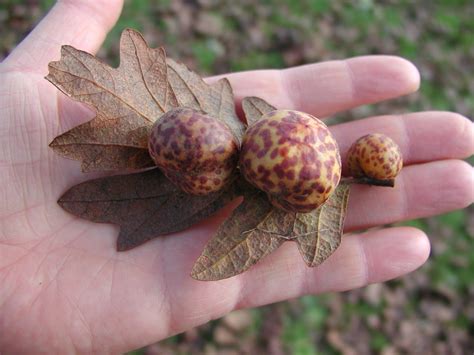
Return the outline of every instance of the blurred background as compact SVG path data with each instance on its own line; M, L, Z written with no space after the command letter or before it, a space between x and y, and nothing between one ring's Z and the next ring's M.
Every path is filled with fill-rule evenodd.
M472 118L474 107L474 2L469 0L437 1L395 1L289 0L243 1L191 0L165 1L128 0L121 17L97 55L115 66L118 62L119 33L127 26L141 31L151 46L164 45L169 56L179 60L201 74L215 74L260 68L280 68L327 60L367 54L394 54L403 56L414 62L421 71L422 81L419 93L375 105L369 105L339 114L331 119L332 123L357 119L371 115L401 113L420 110L452 110ZM305 297L252 310L237 311L225 317L130 354L345 354L472 354L474 346L474 211L473 206L441 216L402 223L423 229L429 235L432 245L432 256L422 268L405 277L383 284L376 284L350 292ZM0 0L0 61L4 58L44 15L53 4L53 0L36 0L22 1Z

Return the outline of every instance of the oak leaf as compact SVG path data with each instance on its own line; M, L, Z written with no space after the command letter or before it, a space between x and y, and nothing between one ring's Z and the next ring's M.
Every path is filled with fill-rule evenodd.
M299 250L305 262L311 267L317 266L329 257L338 247L342 238L344 217L346 212L349 192L349 185L341 184L324 205L309 213L289 213L278 209L272 206L264 194L256 192L248 193L242 204L224 221L213 238L209 241L200 257L196 261L191 274L193 278L204 281L217 280L232 277L245 271L261 259L275 250L285 241L296 241Z
M136 247L149 240L158 236L183 230L215 213L238 195L233 184L227 189L203 196L192 196L183 192L173 184L157 169L132 174L111 176L87 181L70 188L58 201L59 205L67 211L77 216L94 222L109 223L120 225L120 232L117 243L117 250L122 251Z
M318 265L334 252L341 240L349 190L348 185L342 184L323 206L308 214L287 213L272 206L264 193L255 189L236 176L234 182L223 190L203 196L191 196L180 190L157 169L151 169L132 174L110 176L84 182L71 188L57 201L66 211L90 221L120 225L117 247L119 251L131 249L155 237L183 230L213 214L238 196L243 195L245 199L222 224L192 268L192 277L199 280L218 280L236 275L244 271L275 250L286 241L295 241L304 260L310 266ZM48 79L67 95L94 108L97 114L95 118L55 138L50 145L55 151L67 157L80 160L84 171L103 170L131 170L148 168L154 166L147 149L149 132L154 122L164 113L176 107L187 107L202 111L226 124L240 143L246 127L236 115L232 90L228 79L222 79L209 86L200 76L166 56L163 48L150 49L142 36L133 30L125 30L122 34L120 46L121 62L118 68L111 68L91 55L69 46L62 46L60 62L50 62ZM242 105L248 124L253 124L264 114L276 108L256 96L243 99Z
M348 184L341 183L325 203L313 212L305 214L297 213L295 224L295 228L297 236L295 240L301 255L308 266L313 267L319 265L331 255L339 246L342 238L344 221L347 209L350 188Z
M50 145L58 153L72 159L82 160L83 171L125 169L138 169L153 165L151 159L146 156L148 132L155 120L168 110L179 105L176 97L167 81L167 68L164 48L150 49L140 34L132 30L125 30L122 34L120 44L121 62L118 68L109 67L92 55L69 46L63 46L61 50L61 60L49 63L49 73L46 78L67 95L76 100L92 106L97 112L97 116L92 120L57 137Z
M167 58L168 70L168 80L177 98L179 105L183 107L187 107L204 111L210 116L220 120L226 124L231 130L240 144L245 130L245 125L240 121L235 111L235 106L232 88L229 81L225 78L221 79L212 85L207 84L199 75L191 71L184 65L175 61L171 58Z
M147 168L155 165L148 152L147 143L150 125L142 126L120 119L113 118L109 119L98 114L94 119L76 127L65 133L57 137L50 143L50 147L60 154L66 157L82 161L81 166L82 171L86 172L98 170L127 170Z
M49 63L49 73L46 78L68 96L93 107L98 112L95 118L55 138L50 145L56 152L66 157L82 161L82 171L107 170L135 170L154 166L147 149L148 137L152 125L165 112L175 107L186 106L204 111L209 115L221 120L229 126L240 142L245 128L236 115L232 90L227 79L222 79L213 85L206 84L203 79L183 65L166 58L164 48L149 48L142 36L138 32L128 29L123 31L120 44L121 62L118 68L113 68L103 63L92 55L69 46L63 46L61 50L61 60Z
M264 100L258 97L245 97L242 101L242 108L244 112L246 119L247 123L249 126L258 121L263 114L276 110L276 108L268 103Z
M245 194L243 201L223 223L219 228L214 237L209 241L201 255L194 264L191 275L196 280L218 280L234 276L243 272L256 263L262 258L278 248L285 241L272 233L262 233L258 228L273 228L267 225L266 220L275 210L263 193L252 191Z

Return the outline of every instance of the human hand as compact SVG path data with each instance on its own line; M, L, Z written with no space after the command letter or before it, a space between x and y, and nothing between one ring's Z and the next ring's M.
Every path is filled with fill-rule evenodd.
M59 59L60 44L69 44L89 52L95 52L120 13L121 1L82 1L60 1L49 14L0 66L0 286L0 349L8 353L54 352L105 353L124 352L156 341L219 317L237 308L254 307L307 294L346 290L394 278L416 269L426 260L429 252L429 241L422 231L406 227L388 228L345 236L339 249L320 268L307 268L300 258L295 243L287 243L244 274L217 282L198 282L189 277L193 263L230 208L211 219L181 233L158 238L130 251L119 253L114 250L118 227L88 222L70 215L57 206L56 200L69 187L92 176L80 172L79 164L57 156L47 145L57 135L91 118L93 114L81 105L68 99L44 79L48 62ZM360 186L353 186L346 223L346 232L403 220L437 214L469 205L474 199L472 167L458 159L474 154L474 131L472 122L456 114L444 112L422 112L404 115L376 117L331 127L343 155L355 139L369 132L384 132L400 145L406 164L394 189ZM280 71L257 71L228 75L237 98L254 95L262 97L277 107L298 109L320 117L361 105L399 96L415 91L419 84L419 73L410 63L397 57L373 56L321 63Z

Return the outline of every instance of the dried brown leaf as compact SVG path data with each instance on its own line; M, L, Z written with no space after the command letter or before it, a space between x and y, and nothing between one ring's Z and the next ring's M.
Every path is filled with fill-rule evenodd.
M167 81L167 68L164 48L150 49L143 38L138 32L128 29L122 33L120 45L121 61L119 68L113 68L103 63L92 55L69 46L63 46L61 50L61 60L49 63L49 73L46 78L68 96L95 108L97 115L92 121L72 129L54 140L51 144L52 148L61 155L74 159L82 160L84 170L104 170L128 168L137 169L150 165L151 160L146 161L145 152L138 152L146 149L148 131L155 120L168 110L178 106L178 102Z
M348 184L341 183L330 197L325 204L321 206L313 212L305 214L297 214L295 224L296 235L297 235L296 241L301 255L308 266L313 267L319 265L331 255L337 248L340 244L343 232L343 226L347 208L350 188Z
M246 194L242 204L238 206L220 227L214 237L209 241L200 257L196 261L190 276L198 280L218 280L234 276L243 272L256 263L262 258L278 248L285 240L278 237L277 233L281 227L268 222L268 218L273 219L272 214L282 215L279 211L273 208L264 194L258 192ZM263 232L259 229L275 231L273 232Z
M222 120L233 132L240 143L245 130L245 126L239 119L235 111L235 106L232 89L228 80L224 78L212 85L207 84L200 76L187 68L184 64L178 63L167 57L168 71L168 80L180 106L188 107L202 110L213 117Z
M288 240L295 240L305 262L311 267L319 265L336 250L340 243L343 229L343 223L348 201L349 185L341 184L323 206L311 213L288 213L273 207L264 194L248 190L243 203L232 213L220 227L213 239L209 241L203 252L194 265L191 276L199 281L218 280L234 276L245 271L261 259L275 250L284 242Z
M155 165L148 152L147 145L147 139L150 127L148 126L138 127L130 126L126 121L118 122L121 120L104 118L99 115L92 120L74 128L55 138L50 145L55 151L66 157L82 161L81 169L85 172L99 170L117 170L138 169L150 167ZM129 132L127 135L121 133L121 131Z
M61 61L49 63L49 74L46 78L67 95L96 109L97 115L94 119L59 136L50 145L56 152L66 157L82 161L83 171L129 169L139 169L153 165L151 160L147 155L147 137L152 124L165 112L174 107L185 106L205 111L210 115L225 122L241 142L245 127L236 116L232 89L227 79L222 79L213 85L206 84L199 75L189 70L183 65L166 58L164 48L150 49L139 32L128 29L122 33L120 46L121 62L119 68L111 68L93 56L70 46L63 46L61 52Z
M155 237L183 230L211 215L236 197L236 192L234 185L225 190L204 196L192 196L183 192L176 187L156 168L148 171L132 174L111 176L88 181L74 186L61 197L58 202L65 210L79 217L96 222L118 224L121 228L117 243L117 250L122 251L133 248Z
M264 100L258 97L245 97L242 101L242 108L245 114L246 120L249 126L258 121L263 114L276 110L276 108L268 103Z

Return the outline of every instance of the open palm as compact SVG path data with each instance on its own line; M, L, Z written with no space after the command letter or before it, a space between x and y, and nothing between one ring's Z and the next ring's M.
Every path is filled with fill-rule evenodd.
M243 275L217 282L199 282L188 277L193 263L227 211L182 233L156 239L136 249L121 253L114 251L118 227L84 221L66 213L55 202L69 186L92 177L80 172L79 163L58 157L47 146L53 137L92 117L86 108L69 100L44 79L49 61L59 59L60 44L69 44L90 52L95 52L120 13L121 1L84 1L60 1L43 21L0 66L0 349L8 353L55 352L122 352L142 346L221 316L237 308L253 307L310 293L345 290L393 278L413 270L425 261L429 253L429 241L422 232L412 228L389 228L345 236L339 250L321 266L314 269L306 268L294 244L289 242ZM474 201L472 168L458 159L474 153L474 132L472 122L456 114L443 112L424 112L398 116L377 117L331 127L344 155L352 141L368 132L382 132L393 138L401 147L406 163L394 189L353 186L346 226L346 232L396 221L431 215L466 206ZM345 109L410 93L419 87L419 75L415 68L405 60L396 57L376 56L329 62L279 71L259 71L228 75L237 97L257 95L282 108L293 108L323 117Z

